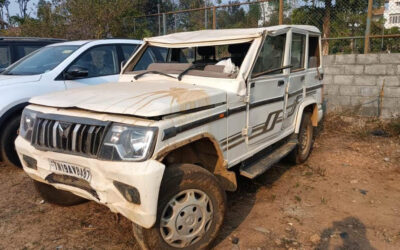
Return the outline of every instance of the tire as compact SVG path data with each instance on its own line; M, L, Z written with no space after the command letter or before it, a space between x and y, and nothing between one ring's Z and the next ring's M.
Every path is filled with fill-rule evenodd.
M0 136L0 144L1 158L6 165L12 166L21 168L22 166L15 148L15 144L14 143L18 135L18 132L21 116L19 115L10 118L8 123L4 126Z
M181 164L166 168L161 186L158 205L157 220L154 226L150 229L146 229L134 224L133 225L135 236L138 240L143 249L208 249L211 244L218 234L223 223L226 209L226 195L215 176L206 170L198 166L190 164ZM169 221L175 230L171 230L166 226L161 227L161 218L163 217L165 221ZM170 241L169 243L164 239L175 235L183 240ZM196 203L190 203L190 199L195 200L199 205L192 205ZM188 238L183 237L186 234ZM172 208L176 209L175 213Z
M40 182L33 180L36 189L41 196L46 202L62 206L71 206L80 204L86 202L87 200L78 196L75 195L70 192L57 189L54 187L50 185Z
M297 146L289 155L289 161L295 164L299 164L303 163L307 160L311 153L313 147L314 141L314 128L312 125L311 117L311 113L308 113L308 112L303 114L299 132L298 135L298 141L299 141Z

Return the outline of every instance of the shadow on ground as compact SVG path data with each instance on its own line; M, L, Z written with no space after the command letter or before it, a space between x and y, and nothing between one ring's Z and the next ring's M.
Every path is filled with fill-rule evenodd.
M348 217L340 221L334 221L332 227L323 230L321 236L321 240L316 249L319 250L331 249L344 250L375 250L375 248L371 246L366 234L366 227L358 218L354 217ZM336 234L340 235L337 239L331 236Z

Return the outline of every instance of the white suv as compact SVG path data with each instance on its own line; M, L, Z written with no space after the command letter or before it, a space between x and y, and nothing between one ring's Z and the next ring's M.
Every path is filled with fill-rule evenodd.
M322 117L322 69L319 31L316 27L295 25L252 29L206 30L173 34L159 37L147 38L123 69L118 84L107 84L52 94L31 99L31 104L23 112L19 136L16 141L16 147L25 172L35 180L35 186L44 199L57 204L72 205L88 199L103 204L134 222L135 235L143 247L150 249L206 249L216 236L223 222L226 206L225 190L234 191L237 185L236 173L252 179L266 171L283 157L288 156L296 163L307 161L313 145L313 131Z
M128 60L135 50L142 42L137 40L117 39L109 39L107 40L77 41L60 43L49 45L20 60L9 67L0 76L0 160L2 160L10 165L20 165L14 146L14 142L17 136L21 112L26 105L31 97L57 91L84 86L117 81L121 66L121 62Z

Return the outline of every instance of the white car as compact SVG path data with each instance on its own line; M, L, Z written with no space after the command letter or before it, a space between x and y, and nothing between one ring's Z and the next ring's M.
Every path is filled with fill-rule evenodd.
M49 45L23 58L6 69L0 76L0 159L10 165L20 165L13 142L17 136L21 112L26 105L31 97L56 91L85 86L118 81L118 77L121 67L121 62L128 60L132 54L142 42L137 40L119 39L109 39L105 40L93 40L65 42Z
M25 172L34 179L36 188L46 201L64 205L73 205L88 199L105 205L114 212L122 214L134 223L134 231L141 245L148 249L207 249L220 230L226 209L225 190L234 191L237 185L236 173L252 179L263 173L285 156L298 163L306 161L313 146L314 129L322 118L322 81L323 75L320 31L314 26L285 25L263 28L195 31L150 38L138 49L123 69L118 84L107 84L56 93L31 99L32 104L25 108L21 121L20 134L16 141L16 147Z

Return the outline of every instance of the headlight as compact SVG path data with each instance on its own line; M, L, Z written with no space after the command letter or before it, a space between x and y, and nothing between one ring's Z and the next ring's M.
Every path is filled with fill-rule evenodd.
M118 124L114 124L108 131L104 140L99 156L101 159L110 160L138 161L144 160L149 156L150 152L153 148L153 142L156 135L157 129L152 127L145 127L129 126Z
M34 127L34 124L36 119L37 113L28 109L24 109L23 114L22 112L20 127L19 134L25 139L29 141L31 141Z

